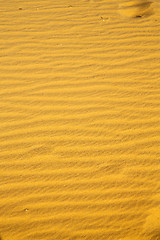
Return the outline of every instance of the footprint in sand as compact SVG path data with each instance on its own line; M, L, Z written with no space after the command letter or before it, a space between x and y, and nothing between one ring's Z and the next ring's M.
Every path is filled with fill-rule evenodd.
M121 0L119 4L119 11L120 15L124 16L125 17L134 18L147 17L153 14L153 10L151 4L152 6L152 2L147 0Z
M160 208L154 208L149 211L148 217L147 217L143 227L143 233L146 234L148 240L160 240Z

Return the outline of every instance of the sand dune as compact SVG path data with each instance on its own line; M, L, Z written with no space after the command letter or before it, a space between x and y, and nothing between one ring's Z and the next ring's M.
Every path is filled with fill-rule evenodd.
M0 122L0 233L2 240L42 240L101 240L112 239L131 240L135 239L144 240L160 240L160 103L160 6L159 1L132 1L90 0L28 1L0 1Z

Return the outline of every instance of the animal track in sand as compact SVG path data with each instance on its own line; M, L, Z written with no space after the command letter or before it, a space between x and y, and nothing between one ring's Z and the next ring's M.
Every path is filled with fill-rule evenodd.
M147 0L124 0L119 3L119 11L120 15L124 16L125 17L134 18L147 17L153 14L153 10L151 4L152 6L152 2Z

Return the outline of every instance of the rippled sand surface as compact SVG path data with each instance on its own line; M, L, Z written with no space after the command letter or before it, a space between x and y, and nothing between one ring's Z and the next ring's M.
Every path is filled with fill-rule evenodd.
M0 235L2 240L135 240L160 240L160 2L143 0L136 1L92 0L62 0L6 1L0 0Z

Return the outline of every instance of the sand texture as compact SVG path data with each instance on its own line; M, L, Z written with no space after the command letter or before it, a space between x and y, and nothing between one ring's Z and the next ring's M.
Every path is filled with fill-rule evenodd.
M20 0L0 0L0 239L5 240L160 240L160 2L143 0L135 1L117 0Z

